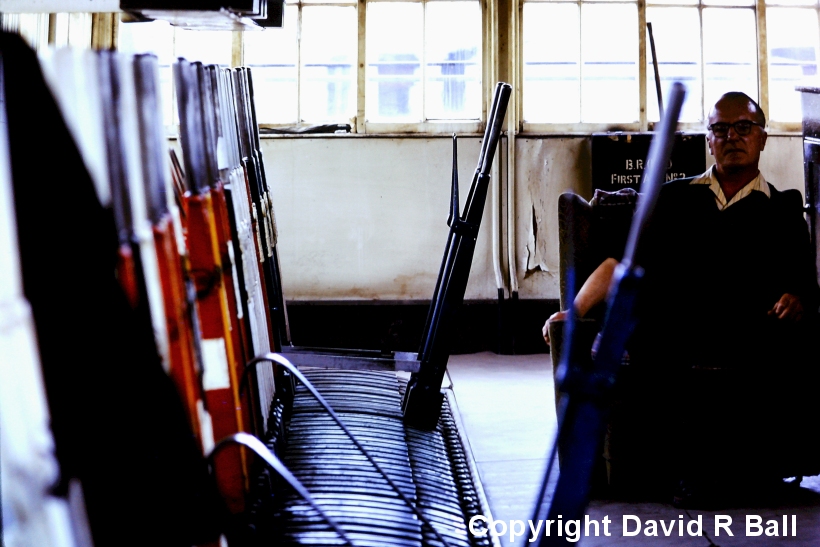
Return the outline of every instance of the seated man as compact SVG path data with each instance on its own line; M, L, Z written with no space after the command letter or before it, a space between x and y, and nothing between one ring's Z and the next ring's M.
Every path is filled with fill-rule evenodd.
M733 484L749 473L774 479L799 473L805 466L799 457L784 457L784 446L797 431L793 415L804 416L801 376L811 367L806 361L808 320L817 311L818 293L808 233L799 192L792 190L781 192L765 181L757 166L766 142L765 117L757 103L743 93L733 92L720 97L709 115L708 145L716 164L701 176L669 182L662 189L638 262L647 271L636 311L639 321L629 345L632 376L614 416L611 457L633 472L655 475L654 483ZM581 288L573 304L580 316L605 299L616 262L615 256L604 261ZM564 310L550 317L543 330L548 343L548 323L565 316ZM628 447L643 440L640 451Z

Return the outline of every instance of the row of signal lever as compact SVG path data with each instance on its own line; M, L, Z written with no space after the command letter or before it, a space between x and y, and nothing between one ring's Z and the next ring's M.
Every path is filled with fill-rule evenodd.
M497 83L476 169L463 213L459 212L455 169L450 230L419 354L385 355L365 351L336 354L291 346L276 247L277 233L260 144L249 68L227 69L179 60L173 66L182 160L168 149L161 116L159 66L155 56L104 52L54 51L41 60L17 37L0 33L2 72L0 107L4 105L20 262L20 283L37 339L51 426L60 474L55 486L44 478L42 493L69 499L77 523L87 513L93 545L210 545L242 520L225 517L245 511L245 494L251 486L251 458L237 444L248 446L273 467L276 457L246 433L262 438L268 430L275 374L303 379L287 360L269 352L283 352L297 364L315 364L327 359L348 361L343 368L402 367L413 372L401 409L404 425L427 431L437 428L444 404L440 390L457 312L463 300L490 180L490 172L511 91L509 84ZM83 547L91 543L23 541L15 545ZM23 456L16 461L21 468L32 467ZM35 520L17 517L18 528ZM261 359L280 366L255 366ZM337 529L338 541L351 542ZM31 144L46 141L45 150Z
M3 34L0 96L10 152L0 168L11 175L19 238L20 284L31 307L60 476L44 480L42 491L71 500L74 532L26 535L26 521L35 511L3 512L7 530L19 530L17 545L37 544L83 547L85 538L94 545L211 545L220 536L220 511L242 512L250 474L248 454L235 446L218 452L210 472L206 458L220 439L242 432L264 434L274 387L272 368L260 366L250 386L240 386L245 365L254 356L268 354L289 338L278 269L276 226L261 152L250 68L230 69L178 60L173 67L182 160L169 146L161 112L160 73L156 56L56 49L39 59L17 37ZM37 215L40 229L59 235L81 232L85 241L62 240L51 253L53 264L49 276L32 250L44 243L28 226ZM45 136L46 154L36 156L29 137L33 128ZM76 532L82 505L91 529L86 533ZM53 286L66 283L64 294L57 294ZM21 169L28 162L28 181Z

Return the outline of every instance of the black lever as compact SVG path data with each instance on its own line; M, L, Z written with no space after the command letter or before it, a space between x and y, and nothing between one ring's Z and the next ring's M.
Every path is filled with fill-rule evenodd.
M509 84L499 82L496 87L477 166L465 205L463 219L458 216L456 161L454 140L453 189L449 234L426 324L425 331L418 357L421 369L410 378L403 402L404 422L410 426L425 430L435 429L439 419L443 398L441 386L446 369L457 314L463 302L490 181L490 172L512 88Z
M458 169L457 162L457 137L455 133L453 135L453 148L452 171L451 205L450 214L447 223L448 226L452 226L453 221L460 218L459 207Z

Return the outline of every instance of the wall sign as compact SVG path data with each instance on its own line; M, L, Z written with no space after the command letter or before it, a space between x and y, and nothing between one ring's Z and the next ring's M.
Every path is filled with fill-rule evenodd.
M653 133L609 133L609 134L592 134L592 188L608 191L615 191L625 188L633 188L638 192ZM706 171L706 134L684 134L678 133L675 137L675 142L672 152L670 166L667 171L667 181L698 175Z

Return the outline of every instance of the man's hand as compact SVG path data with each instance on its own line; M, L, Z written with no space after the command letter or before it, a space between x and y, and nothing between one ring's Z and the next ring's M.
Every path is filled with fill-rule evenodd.
M560 311L553 314L549 317L547 321L544 325L542 329L542 334L545 341L548 346L550 344L549 331L549 327L551 322L556 321L565 320L567 316L567 311Z
M771 310L768 311L768 315L778 317L776 319L796 322L801 320L803 315L803 307L799 297L786 293L778 301Z

